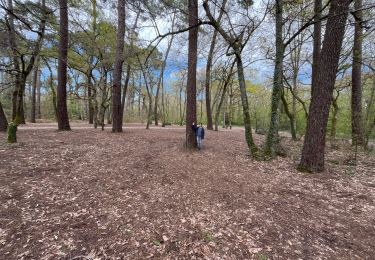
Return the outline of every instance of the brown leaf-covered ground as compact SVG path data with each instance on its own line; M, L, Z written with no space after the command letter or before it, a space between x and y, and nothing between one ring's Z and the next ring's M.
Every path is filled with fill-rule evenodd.
M350 162L351 150L349 144L332 145L328 143L327 171L320 174L310 174L298 173L295 169L301 144L284 139L288 156L267 162L256 161L247 156L247 151L242 129L215 132L209 131L202 151L188 151L183 148L184 129L174 126L146 130L140 125L127 125L122 134L112 134L108 128L104 131L92 129L89 125L75 123L71 132L57 132L54 124L29 124L20 128L18 132L18 144L6 145L4 133L0 135L0 259L137 259L318 259L374 259L375 249L375 156L361 152L356 166ZM256 135L256 139L259 144L264 137Z

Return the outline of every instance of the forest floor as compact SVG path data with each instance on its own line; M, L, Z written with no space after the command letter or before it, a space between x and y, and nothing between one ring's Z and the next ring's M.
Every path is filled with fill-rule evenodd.
M295 170L302 143L283 138L283 143L288 155L268 162L255 161L248 156L243 131L239 128L216 132L208 131L202 151L189 151L183 148L184 128L174 126L145 130L143 125L126 125L123 133L113 135L108 127L105 131L92 129L88 124L74 123L71 132L57 132L55 124L39 124L19 127L17 144L6 144L4 133L0 134L0 259L112 259L305 259L375 259L375 155L360 151L356 166L349 160L352 153L349 143L327 144L327 171L319 174L305 174ZM265 137L255 134L255 140L260 144Z

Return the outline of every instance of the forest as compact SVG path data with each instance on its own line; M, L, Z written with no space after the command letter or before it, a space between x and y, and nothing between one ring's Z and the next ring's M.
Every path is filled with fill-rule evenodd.
M0 254L7 259L210 259L370 259L375 251L375 2L370 0L61 0L0 0ZM205 129L203 137L197 125Z

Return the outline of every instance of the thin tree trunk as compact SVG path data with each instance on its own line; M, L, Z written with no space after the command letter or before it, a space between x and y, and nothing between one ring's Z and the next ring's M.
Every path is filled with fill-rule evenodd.
M331 104L333 96L333 92L343 39L345 31L346 22L348 15L349 7L351 0L333 0L330 8L323 45L321 52L320 62L317 73L316 84L313 88L307 126L299 169L303 171L307 171L320 172L324 170L325 147L326 135L326 128Z
M104 73L103 87L102 88L101 98L99 110L99 117L98 122L102 129L103 132L105 124L105 122L104 124L105 112L108 106L107 103L108 99L107 86L107 71L103 69Z
M353 53L352 76L352 98L351 102L352 114L352 145L363 145L364 143L362 121L362 82L361 78L362 68L362 44L363 40L362 21L363 16L361 11L362 5L362 0L355 0L355 4L354 6L356 10L354 14L356 22L355 23L355 29L354 40Z
M315 17L314 21L313 42L313 53L312 74L312 82L311 93L313 93L315 87L317 83L316 84L318 74L319 64L321 49L321 40L322 36L321 29L322 25L321 18L322 16L321 11L323 7L322 6L322 0L315 0L314 5L314 9Z
M184 125L183 124L183 118L182 103L182 86L179 91L179 108L180 122L180 126Z
M117 6L118 16L117 40L114 73L114 80L112 90L112 132L122 132L122 124L123 122L121 110L121 79L122 75L123 53L124 46L125 28L125 0L118 0Z
M331 128L330 136L333 140L334 139L336 138L337 128L337 117L339 109L338 102L337 104L337 99L333 99L332 105L333 111L332 111Z
M283 62L284 54L283 31L283 0L276 0L276 55L273 84L270 124L265 144L264 154L267 156L274 157L276 154L276 145L278 142L279 114L279 110L282 88L283 90Z
M238 77L241 96L242 105L243 109L243 116L245 131L245 135L246 141L252 156L257 158L258 154L258 148L254 142L252 134L251 120L248 101L246 89L245 77L244 76L243 65L240 53L238 50L236 53L237 67L237 71Z
M6 132L8 127L8 122L3 109L1 102L0 103L0 132Z
M123 89L122 93L121 102L121 118L123 118L125 109L126 98L127 92L128 87L130 78L131 71L131 67L128 63L126 71L126 75Z
M215 29L213 33L209 52L207 60L206 70L205 87L206 106L207 122L207 129L209 130L213 130L212 115L211 104L210 81L211 83L211 70L214 51L215 48L218 31ZM220 23L221 20L224 13L225 7L227 0L224 0L222 4L222 8L221 8L217 22Z
M297 139L296 135L295 122L295 118L293 114L293 113L290 112L289 107L287 101L285 97L284 91L282 91L281 95L281 99L286 113L289 119L290 123L292 139L295 140Z
M38 69L37 84L37 92L36 109L36 117L37 119L41 119L41 84L40 80L41 74L41 69Z
M365 120L367 128L366 126L365 142L364 147L364 148L368 149L368 144L371 133L375 123L375 109L373 109L373 107L375 100L375 74L373 74L372 84L372 88L370 96L370 100L369 100L366 112L366 116ZM372 120L371 116L372 114L373 118Z
M87 79L87 100L88 104L89 124L93 124L94 114L94 108L92 102L92 86L91 77L91 73L89 73L86 75Z
M49 65L47 60L44 60L45 63L49 71L50 75L49 82L49 86L51 90L52 94L52 104L53 106L55 119L57 120L57 99L56 92L53 85L53 74L51 66Z
M36 121L36 94L38 81L39 71L39 57L38 57L34 68L32 85L31 104L31 108L30 121L31 123L35 123Z
M232 128L233 112L233 85L232 83L230 87L229 100L229 126L231 130Z
M59 49L58 72L58 78L57 101L57 112L58 130L70 130L70 126L69 122L67 106L67 95L66 91L67 77L67 64L68 42L68 11L67 0L59 0L60 14L60 28L59 33L60 37L59 44Z
M195 133L192 128L192 124L196 123L197 119L196 110L196 71L197 67L198 35L198 27L189 30L188 65L187 92L186 93L187 97L186 118L186 147L191 148L197 148L197 143ZM195 26L198 22L198 0L189 0L189 26Z

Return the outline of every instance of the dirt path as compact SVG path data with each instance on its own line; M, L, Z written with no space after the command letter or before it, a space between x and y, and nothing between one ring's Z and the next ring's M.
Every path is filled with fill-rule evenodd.
M69 259L79 256L94 256L100 259L270 259L288 258L295 259L371 259L375 252L375 162L374 155L361 154L358 166L345 165L346 149L329 150L327 172L322 174L310 175L298 173L294 167L298 157L299 146L287 140L285 145L289 145L290 156L269 162L257 162L248 157L243 135L240 129L234 131L208 132L203 151L187 151L183 148L184 134L183 128L171 126L165 131L141 129L139 125L129 125L122 134L112 134L109 129L95 130L82 124L73 124L72 132L59 132L52 129L53 125L36 124L18 131L19 144L9 145L4 142L5 135L0 133L0 254L2 259ZM261 142L258 135L256 141Z

